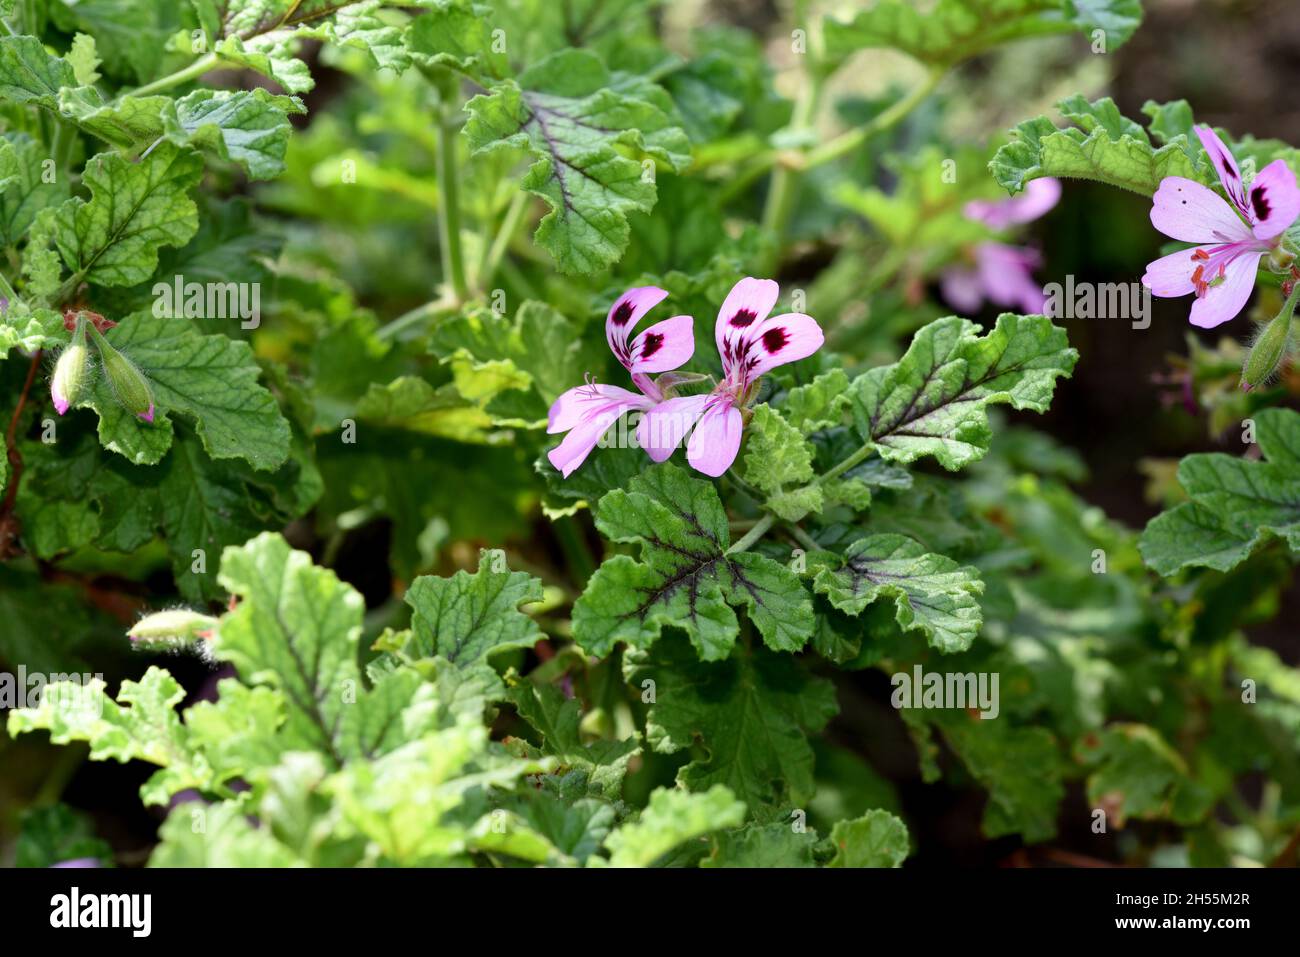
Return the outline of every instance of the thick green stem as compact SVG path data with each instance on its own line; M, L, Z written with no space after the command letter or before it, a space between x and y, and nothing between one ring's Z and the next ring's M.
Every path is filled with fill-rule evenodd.
M790 126L796 130L808 129L815 118L820 101L825 74L819 66L820 37L807 15L807 3L796 2L794 16L795 24L808 24L810 47L804 54L805 64L804 77L793 109ZM762 217L762 226L779 247L792 214L802 171L787 165L780 165L773 174Z
M122 95L124 96L141 97L164 91L199 77L216 67L219 63L219 57L214 53L208 53L184 68Z
M459 82L452 73L444 72L430 75L438 89L441 102L437 132L438 146L436 157L436 169L441 199L439 222L440 251L444 276L458 302L468 300L469 290L461 241L461 220L459 200L459 171L457 159L457 123Z
M733 554L746 551L760 539L771 528L775 521L775 516L769 513L765 515L739 540L726 550L726 554Z
M838 477L856 466L871 456L875 450L874 445L865 445L814 480L814 484L820 484Z
M486 291L492 281L503 258L522 222L529 205L529 194L521 189L516 193L507 210L492 243L485 253L480 269L476 285L482 291Z
M838 136L821 146L809 152L805 159L804 168L810 169L838 158L859 148L874 136L891 129L907 116L931 94L944 75L941 70L934 69L925 81L908 94L862 126Z

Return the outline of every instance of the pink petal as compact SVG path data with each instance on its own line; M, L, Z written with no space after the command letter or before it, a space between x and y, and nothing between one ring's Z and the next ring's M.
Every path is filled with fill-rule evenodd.
M1217 171L1224 190L1243 214L1248 214L1240 170L1231 152L1214 131L1207 125L1198 125L1194 129Z
M1244 241L1253 238L1249 226L1243 222L1228 202L1208 188L1192 180L1181 177L1165 177L1153 198L1153 204L1150 217L1152 223L1161 233L1181 241L1199 243L1219 243Z
M1233 318L1242 310L1254 287L1259 259L1263 256L1263 251L1249 251L1238 256L1226 264L1223 282L1208 289L1205 295L1194 301L1189 318L1192 325L1202 328L1213 328Z
M607 341L612 351L622 362L626 351L626 344L631 330L647 312L668 296L668 291L652 286L630 288L614 302L607 315L606 324Z
M727 398L721 398L711 405L701 418L689 440L687 448L687 460L692 467L704 474L714 477L722 475L733 463L738 453L743 431L743 417Z
M747 339L752 343L748 350L748 357L753 364L746 368L746 378L751 380L775 367L807 357L817 351L824 342L824 334L817 322L811 317L803 314L792 313L771 317L756 327Z
M634 409L647 409L650 402L644 397L628 393L633 401L608 403L597 407L573 427L558 446L547 453L549 461L566 478L579 467L605 434L625 412Z
M779 286L774 280L763 280L747 277L736 283L724 301L717 318L715 328L715 342L720 355L727 361L728 352L723 343L744 334L747 329L766 318L774 307L779 295Z
M65 415L70 405L68 398L61 393L57 386L52 385L51 390L51 397L55 408L60 416Z
M1000 306L1019 309L1026 314L1041 314L1046 305L1046 296L1032 274L1032 269L1041 264L1041 257L1036 250L987 241L976 247L977 268L980 282L988 299Z
M1198 263L1191 257L1202 247L1193 247L1160 258L1148 264L1146 272L1142 278L1143 284L1149 288L1153 295L1161 297L1180 297L1194 292L1195 287L1191 278Z
M941 277L941 291L944 298L953 308L964 314L973 314L979 310L983 301L983 289L976 270L955 267L944 271Z
M668 459L703 413L713 398L711 394L678 397L659 403L645 413L636 431L638 443L656 463Z
M692 357L694 349L694 321L691 316L681 315L659 322L640 333L633 342L629 351L631 359L630 372L635 373L656 373L676 369Z
M1250 186L1247 197L1250 213L1255 222L1254 233L1257 238L1266 240L1274 238L1289 227L1300 214L1300 191L1297 187L1295 175L1284 160L1279 159L1272 162L1256 175Z
M1042 216L1056 205L1061 195L1061 182L1051 176L1030 181L1022 195L991 201L978 200L967 203L963 211L967 218L983 223L993 229L1002 229L1014 224L1027 223Z
M568 431L590 416L597 414L602 407L611 403L642 404L644 397L616 386L597 383L588 383L568 390L558 397L549 410L547 431L551 434Z

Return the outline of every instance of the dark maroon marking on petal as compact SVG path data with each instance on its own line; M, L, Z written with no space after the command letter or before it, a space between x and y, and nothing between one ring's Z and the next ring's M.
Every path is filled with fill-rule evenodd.
M622 326L626 324L631 317L633 312L633 307L631 301L625 300L617 305L611 316L610 321L616 326Z
M756 312L749 309L740 309L730 318L730 326L742 328L746 327L753 323L757 317Z
M1255 187L1251 193L1251 202L1258 220L1263 221L1269 217L1271 210L1271 206L1267 199L1265 186L1261 185Z
M1221 151L1216 148L1216 153L1218 153L1221 164L1225 173L1234 180L1238 179L1228 158Z
M664 340L664 335L659 333L648 333L644 338L642 347L640 353L640 359L643 360L647 359L660 350Z
M781 350L789 342L789 338L784 328L780 327L775 327L765 332L762 337L763 344L769 354L774 354Z

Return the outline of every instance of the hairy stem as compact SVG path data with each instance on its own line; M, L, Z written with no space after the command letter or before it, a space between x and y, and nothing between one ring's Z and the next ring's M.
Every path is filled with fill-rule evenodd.
M441 258L444 277L451 287L455 299L459 302L467 301L469 294L461 237L461 212L459 202L459 170L457 160L457 123L459 83L455 75L445 70L430 70L426 74L439 92L440 106L437 131L438 147L436 158L436 172L441 198L441 208L438 220Z
M803 168L810 169L831 161L857 149L874 136L891 129L904 119L932 93L945 74L936 68L929 75L925 81L863 126L847 131L808 153Z
M486 291L493 279L505 254L519 229L529 205L529 194L521 189L516 194L509 205L491 245L485 253L478 275L477 286L482 291Z
M746 551L756 543L771 528L775 521L775 516L769 513L763 516L743 537L727 549L726 554L733 554Z
M119 100L126 96L139 97L161 92L195 79L218 66L220 60L216 53L208 53L193 62L189 66L119 96Z

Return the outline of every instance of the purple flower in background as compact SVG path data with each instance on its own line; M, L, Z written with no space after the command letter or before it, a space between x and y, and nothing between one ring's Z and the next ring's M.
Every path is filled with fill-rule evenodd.
M709 394L671 398L649 410L638 426L638 442L656 462L668 459L687 432L693 428L687 447L687 462L696 470L716 478L730 467L739 451L744 423L743 408L752 400L758 379L772 368L807 357L819 349L825 340L821 328L812 317L798 313L770 316L780 292L776 281L745 278L735 285L723 303L715 325L715 340L722 360L723 378Z
M550 407L547 433L568 432L561 444L547 453L550 461L566 478L579 467L608 429L627 411L647 411L663 400L662 394L649 374L675 369L690 359L694 350L693 318L689 316L677 316L654 324L629 341L632 329L647 312L668 296L667 291L653 286L631 288L617 299L608 312L606 323L607 342L618 360L630 374L640 393L591 381L564 392Z
M1183 177L1164 177L1154 197L1150 216L1153 226L1172 239L1200 244L1148 263L1142 282L1158 297L1180 297L1194 292L1196 296L1189 317L1192 325L1211 329L1237 316L1253 291L1259 259L1278 245L1280 235L1300 216L1300 194L1293 171L1280 158L1265 166L1246 188L1236 161L1222 140L1207 126L1197 126L1196 132L1216 169L1228 201L1204 185Z
M1041 265L1041 257L1035 249L1014 246L990 240L977 244L972 251L974 265L949 267L941 276L941 290L945 299L955 308L964 313L976 313L986 300L1003 307L1014 308L1026 313L1041 313L1046 305L1046 298L1032 271ZM1053 178L1041 178L1030 182L1022 195L999 200L968 202L963 211L967 218L997 230L1029 222L1042 216L1056 205L1061 195L1061 183Z

